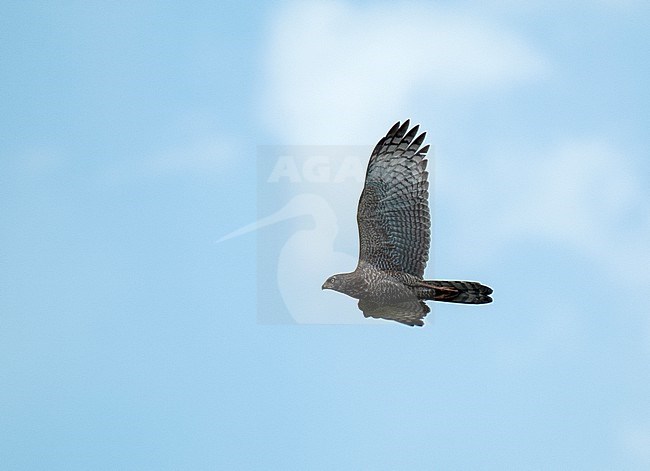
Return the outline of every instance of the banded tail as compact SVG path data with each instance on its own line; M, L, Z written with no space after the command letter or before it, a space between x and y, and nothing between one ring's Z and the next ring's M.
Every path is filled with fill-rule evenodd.
M490 296L494 290L477 282L461 281L424 280L419 287L418 296L422 299L432 300L445 302L469 304L484 304L493 302Z

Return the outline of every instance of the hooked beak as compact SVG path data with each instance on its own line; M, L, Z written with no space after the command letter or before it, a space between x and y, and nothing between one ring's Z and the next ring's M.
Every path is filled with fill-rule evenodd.
M331 285L327 283L329 282L327 281L325 281L325 284L324 282L321 288L323 290L327 289L331 289Z

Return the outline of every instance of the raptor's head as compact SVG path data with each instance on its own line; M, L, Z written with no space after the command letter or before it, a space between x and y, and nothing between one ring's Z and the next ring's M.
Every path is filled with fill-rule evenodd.
M359 283L361 279L355 272L350 273L342 273L333 275L328 278L322 286L322 289L331 289L348 295L354 297L356 297L359 291Z
M342 279L342 275L332 275L326 280L322 286L322 289L329 289L339 291L343 280Z

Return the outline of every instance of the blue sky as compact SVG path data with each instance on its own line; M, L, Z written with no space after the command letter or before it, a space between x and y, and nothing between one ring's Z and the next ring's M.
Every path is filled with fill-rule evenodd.
M650 113L648 7L642 2L467 2L430 3L314 2L295 3L129 2L5 2L0 9L0 198L2 210L0 245L0 455L3 469L650 469L650 313L646 298L650 283L649 142ZM366 325L353 300L314 289L313 307L354 319L355 325L303 325L277 298L287 283L263 276L270 260L280 260L283 239L311 227L309 220L279 223L216 244L221 237L282 209L285 199L260 200L263 145L371 145L396 121L411 117L430 133L434 232L429 277L481 280L495 289L494 303L480 308L438 304L422 330L396 325ZM298 191L324 195L337 217L336 254L354 258L356 238L353 210L361 187L353 181L335 195L306 182ZM296 256L292 263L300 274L322 266ZM260 323L263 308L288 321L274 325ZM289 284L289 293L307 293Z

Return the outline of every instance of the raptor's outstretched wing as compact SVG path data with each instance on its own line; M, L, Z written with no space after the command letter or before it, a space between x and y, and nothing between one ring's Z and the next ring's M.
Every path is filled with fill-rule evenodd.
M371 317L381 319L391 320L411 326L423 326L426 315L430 312L430 308L423 301L415 299L389 304L377 303L366 300L360 300L358 304L359 309L363 311L365 317Z
M372 153L367 170L365 184L359 203L357 217L360 241L360 250L359 261L369 263L380 269L406 272L421 278L427 262L430 243L430 216L428 202L428 178L426 155L429 146L420 147L424 140L426 132L417 136L419 125L408 130L410 121L408 120L401 124L397 122L379 142Z

